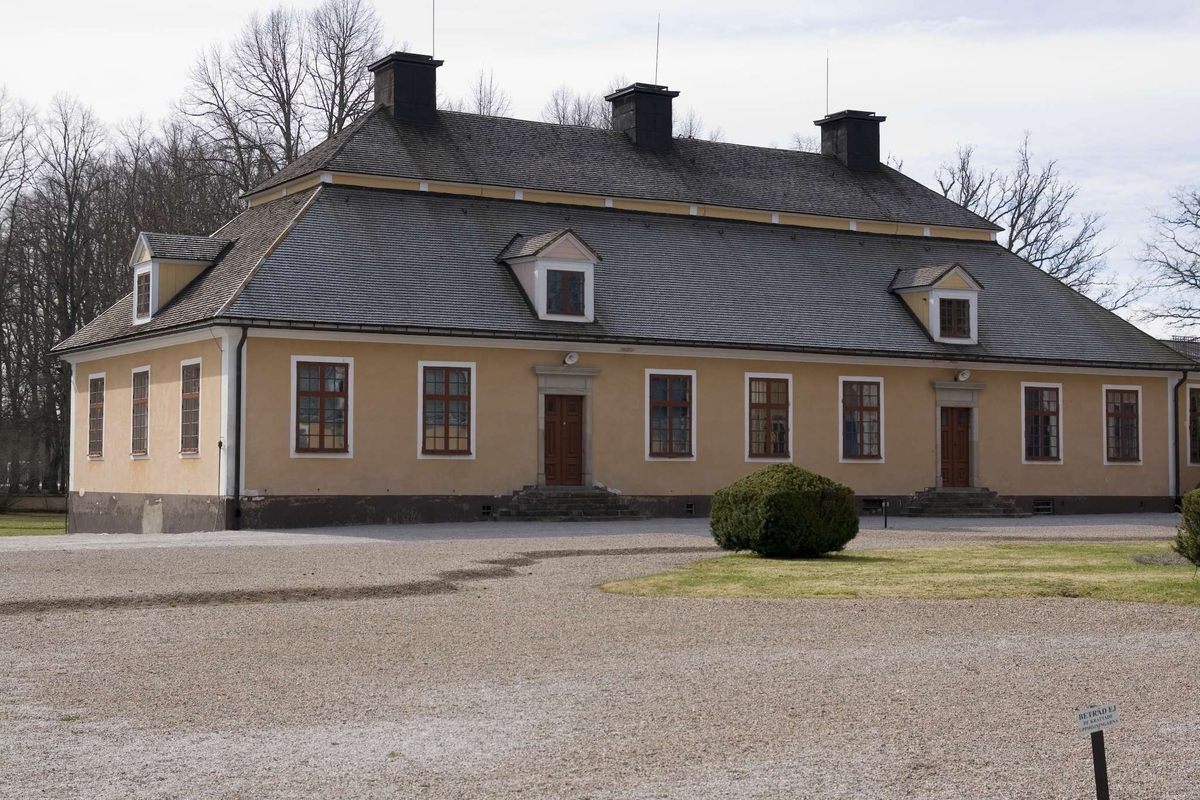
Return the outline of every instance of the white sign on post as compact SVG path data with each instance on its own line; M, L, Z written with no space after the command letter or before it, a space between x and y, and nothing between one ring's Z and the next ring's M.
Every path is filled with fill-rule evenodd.
M1110 728L1119 726L1119 716L1117 703L1109 703L1104 705L1085 708L1077 710L1077 719L1079 734L1088 735Z

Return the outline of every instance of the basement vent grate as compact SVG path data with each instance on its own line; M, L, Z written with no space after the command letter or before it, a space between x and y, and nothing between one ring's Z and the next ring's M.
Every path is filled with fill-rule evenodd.
M1054 502L1053 498L1034 498L1032 506L1033 515L1050 515L1054 513Z
M862 505L862 514L867 515L882 515L884 511L884 498L878 497L863 497L861 501Z
M685 503L685 514L688 516L695 516L695 503Z
M489 504L483 504L481 507L481 515L486 516L490 516L492 513L492 506Z

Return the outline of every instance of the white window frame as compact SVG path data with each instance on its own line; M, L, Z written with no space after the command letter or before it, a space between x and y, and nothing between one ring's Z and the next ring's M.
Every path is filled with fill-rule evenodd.
M697 416L698 392L697 371L693 369L680 369L646 368L644 374L644 448L646 461L661 462L681 462L686 463L696 461L698 456L698 435ZM680 456L676 457L651 455L650 384L651 375L663 375L690 376L692 397L690 405L691 449L691 456Z
M535 263L535 277L537 289L537 306L540 319L573 322L594 322L594 264L589 262L546 259L537 259ZM584 275L584 312L583 316L554 313L547 312L548 294L548 272L552 271L579 272Z
M1106 384L1102 386L1101 399L1102 450L1103 462L1104 466L1142 466L1144 462L1143 439L1143 405L1144 399L1141 385L1110 385ZM1109 390L1122 391L1136 391L1138 396L1138 459L1134 461L1110 461L1108 457L1107 440L1107 394Z
M417 369L418 401L417 406L417 434L416 447L418 460L475 460L477 452L477 402L478 398L476 390L477 380L476 362L463 362L423 360L418 362ZM424 430L424 412L425 388L424 373L426 368L468 369L470 377L470 402L469 406L470 426L468 448L469 452L462 454L433 454L423 452Z
M180 363L179 401L177 405L179 414L179 457L185 459L195 459L201 457L202 445L202 415L204 394L203 385L204 372L203 371L202 358L183 359ZM184 368L193 365L200 365L200 377L197 413L197 451L193 453L186 453L182 451L183 421L182 401L183 387L183 372Z
M942 343L957 344L978 344L978 315L977 310L978 292L974 290L962 289L932 288L930 292L930 306L929 310L930 326L930 333L935 341ZM969 301L970 333L969 338L942 336L940 332L940 299L964 299Z
M149 458L151 450L151 401L152 387L150 377L150 365L134 367L131 371L130 396L130 460L145 460ZM133 421L133 393L134 389L133 380L135 375L140 372L145 372L147 377L146 420L146 452L142 454L134 454L133 447L134 426Z
M137 325L144 324L152 319L157 310L158 266L156 262L148 262L135 268L133 283L132 324ZM150 310L147 316L139 316L137 312L137 283L140 276L148 273L150 277Z
M1065 461L1064 396L1062 383L1049 382L1021 382L1020 387L1020 409L1021 429L1020 446L1021 464L1028 465L1061 466ZM1026 424L1026 388L1052 388L1058 391L1058 451L1059 455L1057 460L1028 460L1026 442L1027 431Z
M885 450L886 436L885 421L886 415L885 392L885 383L883 377L855 376L839 376L837 414L838 446L838 455L839 463L854 464L885 464ZM880 453L879 458L845 458L844 437L844 386L845 382L878 382L880 389L879 411L880 415Z
M792 462L794 458L793 397L793 375L789 373L776 373L746 372L744 386L744 413L743 417L744 439L744 454L746 463L785 463ZM751 456L750 451L750 429L751 381L755 379L778 380L786 380L788 387L788 457L782 457L766 455L762 456Z
M1186 436L1185 441L1187 449L1187 459L1186 464L1189 466L1198 466L1200 463L1192 460L1191 451L1191 433L1192 435L1190 407L1191 392L1193 389L1200 390L1200 383L1188 382L1185 386L1185 401L1184 408Z
M289 448L291 458L349 459L353 457L354 385L355 373L353 357L292 355L290 362L290 417ZM307 362L327 364L344 364L348 366L347 385L346 433L347 451L343 453L331 452L298 452L296 448L297 432L297 410L298 362Z
M87 399L86 407L87 411L87 424L86 428L87 434L85 438L86 451L90 451L90 384L93 379L104 379L103 403L104 407L104 413L101 423L101 454L97 456L89 453L85 457L90 461L102 461L107 450L106 432L109 413L107 376L105 372L88 374L86 393Z

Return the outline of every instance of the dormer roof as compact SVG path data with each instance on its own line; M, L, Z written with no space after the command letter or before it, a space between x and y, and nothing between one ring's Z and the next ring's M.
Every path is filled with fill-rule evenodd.
M202 236L169 234L153 232L140 232L130 260L130 265L150 260L190 261L211 263L216 262L233 240Z
M569 239L583 255L595 262L602 261L601 257L580 237L568 227L550 232L532 235L516 234L497 257L498 261L506 263L517 259L535 257L544 253L565 237Z
M982 291L982 284L961 264L956 262L943 265L898 269L889 287L889 291L895 291L933 288L945 281L954 274L960 275L967 284L976 291Z

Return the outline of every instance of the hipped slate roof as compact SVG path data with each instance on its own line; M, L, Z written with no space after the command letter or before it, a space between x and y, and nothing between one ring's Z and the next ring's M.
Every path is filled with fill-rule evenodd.
M289 196L279 201L248 209L214 234L215 239L234 242L224 252L217 264L207 269L174 297L147 322L137 326L132 325L133 300L132 293L124 297L85 327L55 347L53 351L63 351L131 337L151 334L199 323L214 317L231 298L238 287L315 191L315 189Z
M330 185L251 209L218 233L237 239L233 249L146 325L133 330L128 297L58 349L214 319L231 324L304 324L465 336L643 343L945 359L1169 367L1188 365L1187 359L994 243L879 235L676 216ZM567 227L605 257L595 270L595 323L543 321L533 314L509 268L495 260L517 231L557 231ZM989 288L979 303L979 345L935 343L888 288L898 268L936 267L958 262Z
M867 172L848 169L833 158L811 153L691 139L675 139L669 151L657 152L635 146L622 132L515 119L442 111L433 125L399 123L381 106L350 128L319 146L253 190L259 192L313 172L334 171L392 177L492 185L528 189L701 204L858 219L996 230L1000 228L889 167Z
M1165 339L1161 342L1194 361L1200 361L1200 340L1194 339Z
M215 262L227 246L231 243L231 239L197 236L168 234L151 232L143 232L140 237L146 244L151 257L157 259L171 259Z

